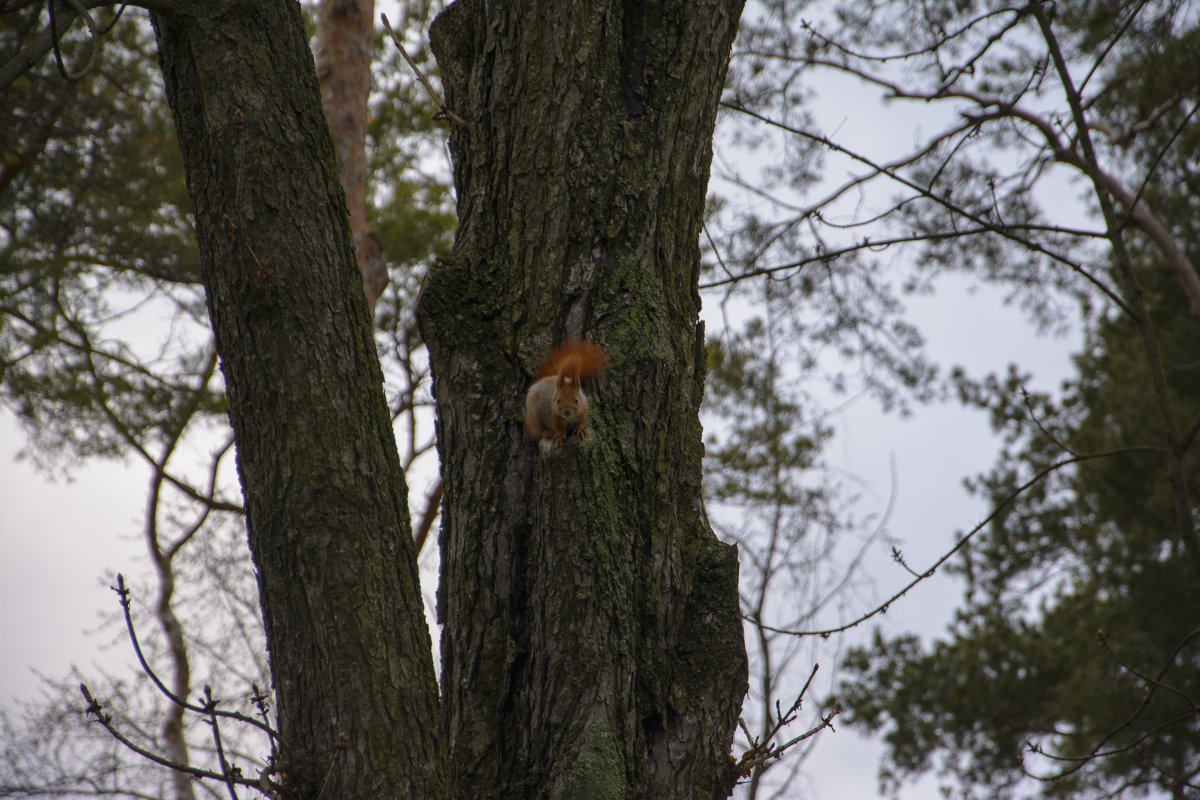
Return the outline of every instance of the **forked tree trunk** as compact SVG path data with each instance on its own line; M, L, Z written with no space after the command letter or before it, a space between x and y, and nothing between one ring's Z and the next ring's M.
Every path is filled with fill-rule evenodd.
M298 5L287 0L156 1L155 26L163 72L192 196L210 314L221 359L268 642L282 740L278 779L286 784L282 796L304 798L444 798L446 773L429 639L422 608L407 508L407 494L382 389L382 378L347 223L345 201Z
M433 366L444 488L441 590L443 695L454 798L723 798L733 786L728 754L747 676L738 604L736 551L716 540L706 521L700 500L701 432L698 419L705 365L697 286L700 231L715 114L742 0L698 2L493 3L459 0L437 18L430 34L451 108L469 123L450 134L460 224L452 256L432 268L418 309ZM556 341L582 335L607 347L611 370L592 391L591 437L540 456L522 428L523 396L539 361Z

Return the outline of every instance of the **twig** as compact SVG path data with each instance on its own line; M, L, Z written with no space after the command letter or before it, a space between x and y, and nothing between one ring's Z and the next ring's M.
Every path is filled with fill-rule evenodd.
M1019 236L1010 228L992 223L982 217L954 204L944 197L877 162L843 146L824 136L783 123L747 107L738 100L732 102L722 100L720 105L754 118L784 131L810 140L842 154L871 168L875 174L882 175L910 189L919 195L955 214L971 221L985 230L1065 265L1097 288L1116 305L1132 317L1136 316L1128 304L1112 289L1083 266L1064 254L1056 252L1036 241Z
M261 690L256 682L251 683L252 694L250 698L251 703L259 712L262 717L264 723L269 726L269 695ZM277 746L277 742L273 731L268 727L266 731L268 735L272 749L272 760L276 756Z
M206 715L211 713L223 717L255 726L274 739L278 735L271 726L254 718L235 712L213 710L187 703L184 699L178 697L168 689L147 662L139 643L131 616L129 592L125 585L122 574L118 574L118 585L112 588L118 595L123 611L126 624L136 655L143 670L163 695L174 703L194 713Z
M892 604L904 596L919 583L931 576L1020 495L1052 473L1066 466L1096 459L1134 453L1161 453L1163 448L1150 446L1133 446L1104 452L1067 458L1047 466L1007 496L980 522L947 551L932 565L874 609L841 626L819 630L792 630L774 627L761 622L756 623L763 628L777 633L798 636L818 636L825 637L848 630L888 610Z
M73 82L83 79L95 69L97 53L99 49L99 33L97 25L94 19L85 7L77 0L66 0L74 11L83 17L91 37L91 47L86 64L78 71L72 72L66 68L60 48L55 9L55 0L47 0L54 57L60 75L65 79Z
M423 72L409 55L405 49L399 36L393 31L385 14L380 13L382 24L393 42L406 62L414 72L418 80L424 87L439 110L434 119L445 118L464 128L469 127L466 121L449 109L444 101Z
M807 731L782 744L774 744L773 740L782 728L790 724L795 720L803 699L810 687L820 665L814 665L803 687L786 713L782 712L776 700L776 721L767 735L761 738L750 736L743 720L739 718L739 723L751 746L734 766L742 777L748 776L752 770L764 767L768 761L777 760L788 750L800 742L811 738L825 728L833 729L832 719L843 710L840 704L835 704L826 715L821 716L819 724Z
M210 686L205 685L204 689L205 701L205 707L208 711L208 722L212 728L215 747L221 769L232 800L239 800L234 781L239 773L236 768L230 765L225 756L217 719L216 709L217 701L213 699Z
M1076 452L1047 429L1039 419L1027 389L1022 384L1021 391L1022 399L1031 419L1040 432L1052 443L1061 450L1072 456L1078 456Z
M228 781L258 789L258 784L232 774L228 776L171 761L134 743L122 734L114 725L110 714L104 713L102 705L94 698L85 684L81 683L80 690L88 704L85 713L93 717L120 743L138 755L162 766L200 778Z
M901 550L897 547L893 545L891 548L891 559L898 564L906 571L910 574L919 579L928 576L918 573L910 567L905 559Z

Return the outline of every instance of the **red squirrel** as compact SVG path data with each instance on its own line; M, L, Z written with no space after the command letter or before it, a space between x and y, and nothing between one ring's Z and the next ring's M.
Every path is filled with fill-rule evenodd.
M550 438L556 446L560 443L573 431L582 439L586 436L585 422L588 412L588 401L581 387L581 381L600 377L606 369L606 357L603 349L589 341L567 341L552 351L541 364L535 374L535 381L527 392L525 424L530 437L540 442Z

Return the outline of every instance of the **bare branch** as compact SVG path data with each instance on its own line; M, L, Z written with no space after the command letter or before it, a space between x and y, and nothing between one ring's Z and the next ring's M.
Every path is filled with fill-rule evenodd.
M1081 756L1067 756L1049 752L1036 743L1029 743L1029 750L1058 762L1069 762L1071 766L1056 774L1039 776L1031 775L1039 780L1052 781L1064 778L1078 771L1092 761L1136 749L1151 736L1175 724L1184 722L1200 713L1200 706L1186 693L1165 684L1162 680L1184 647L1191 641L1200 636L1200 629L1195 629L1185 636L1176 646L1156 677L1147 675L1129 665L1119 658L1112 648L1104 631L1097 631L1097 639L1117 664L1146 683L1146 690L1139 705L1123 723L1103 737L1089 752ZM1125 746L1104 750L1105 746L1123 731L1130 727L1134 722L1148 707L1159 688L1179 695L1188 706L1188 712L1168 720L1133 740Z
M806 682L787 712L781 712L776 702L776 717L773 725L764 737L751 737L743 721L738 721L750 742L750 747L734 765L737 770L744 778L754 770L762 769L769 761L776 760L797 744L814 736L825 728L833 729L832 719L843 710L838 703L827 714L823 715L816 726L784 743L776 744L773 740L784 727L794 722L805 695L810 687L820 665L814 665Z
M772 275L779 272L798 270L810 264L831 262L844 255L864 250L878 251L897 245L920 242L939 241L995 233L994 227L988 226L957 230L915 234L874 240L867 237L856 243L835 249L819 251L813 255L784 264L755 268L742 273L699 285L701 289L713 288L764 275ZM1099 238L1103 237L1102 232L1034 225L1005 225L1010 230L1042 231Z
M1100 643L1113 660L1124 670L1134 675L1146 683L1149 688L1147 695L1147 701L1152 694L1159 689L1172 693L1180 697L1194 712L1200 712L1200 703L1181 690L1163 683L1163 678L1184 646L1193 639L1200 637L1200 628L1192 631L1182 639L1156 677L1148 676L1120 658L1113 649L1107 635L1104 631L1098 631L1097 638Z
M892 604L904 596L919 583L934 575L939 568L952 557L1019 496L1051 474L1067 466L1092 460L1133 453L1162 453L1162 448L1147 446L1134 446L1093 454L1071 457L1056 462L1043 469L1007 496L980 522L922 573L917 573L915 578L872 610L843 625L826 629L808 630L791 630L774 627L761 623L762 627L779 633L797 636L818 636L825 637L851 629L880 614L886 613Z
M199 778L211 779L226 782L227 776L217 773L177 763L163 757L136 744L123 735L113 724L111 715L104 712L103 705L94 698L85 684L81 683L79 688L88 704L84 712L102 725L117 741L136 754L164 767ZM237 784L259 789L259 783L230 775L227 779Z
M54 0L48 0L47 5L50 21L50 30L52 34L52 47L57 67L62 78L71 81L77 81L88 75L94 69L99 45L98 39L99 35L97 24L87 9L82 6L79 0L66 0L68 6L83 18L88 29L91 41L91 47L88 53L88 58L83 67L76 71L71 71L66 68L59 44L60 37L57 33L58 29L55 10L56 4Z
M129 635L141 668L162 694L174 703L197 714L213 714L233 720L251 725L265 732L273 739L277 738L277 734L269 724L239 713L209 709L191 704L171 692L149 665L141 648L131 616L129 592L124 583L123 575L119 574L117 587L110 587L118 595Z
M399 36L392 29L385 14L381 14L381 21L386 31L406 62L414 72L418 80L426 90L439 110L434 119L445 118L462 127L468 127L467 122L448 108L445 102L422 71L408 54Z
M722 106L738 111L768 124L819 143L870 167L877 172L908 188L957 215L969 220L984 230L1014 242L1033 252L1038 253L1066 266L1096 287L1118 307L1133 317L1135 313L1118 294L1083 266L1064 254L1055 252L1039 242L1019 235L1009 226L993 223L951 202L945 198L869 158L836 143L824 136L800 129L772 119L737 102L722 101Z
M59 38L78 17L94 9L118 4L112 0L70 0L69 8L54 10L54 0L50 0L52 23L8 60L0 64L0 92L5 89L52 51L57 51ZM155 11L167 11L175 4L169 0L141 0L133 5ZM92 19L87 24L96 35L102 34L104 30L99 30Z
M414 530L414 539L417 553L421 552L440 508L443 491L442 480L438 478L427 494L425 508Z
M884 89L894 98L927 102L952 99L968 100L980 109L995 109L986 113L963 112L963 117L975 124L1004 119L1015 119L1026 123L1038 131L1056 161L1075 168L1093 178L1098 188L1103 186L1123 208L1131 221L1147 236L1171 266L1195 313L1200 315L1200 275L1177 240L1143 201L1113 174L1100 169L1093 153L1090 166L1083 155L1063 142L1053 123L1044 116L1016 103L1039 71L1033 70L1025 88L1008 98L952 86L945 82L933 91L917 91L906 85L880 77L843 62L810 56L801 59L804 63L836 69ZM1084 132L1086 127L1104 131L1114 143L1124 143L1151 126L1183 99L1177 95L1156 108L1147 118L1120 133L1102 121L1084 120L1081 110L1076 120L1077 131ZM870 60L866 55L854 54L857 59ZM1094 278L1088 278L1100 288L1105 289ZM1106 291L1111 300L1114 295Z

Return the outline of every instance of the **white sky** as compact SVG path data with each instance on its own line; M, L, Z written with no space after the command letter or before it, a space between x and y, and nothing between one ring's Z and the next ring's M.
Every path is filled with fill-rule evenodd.
M23 444L23 433L7 408L0 415L0 644L0 702L36 696L39 683L34 671L61 678L73 663L84 666L96 660L106 664L126 664L126 654L104 652L98 648L108 642L109 636L88 637L84 632L97 627L99 609L115 610L115 596L103 579L107 570L143 571L149 563L139 537L146 483L139 472L111 462L94 462L74 471L74 480L51 482L28 461L15 460Z

